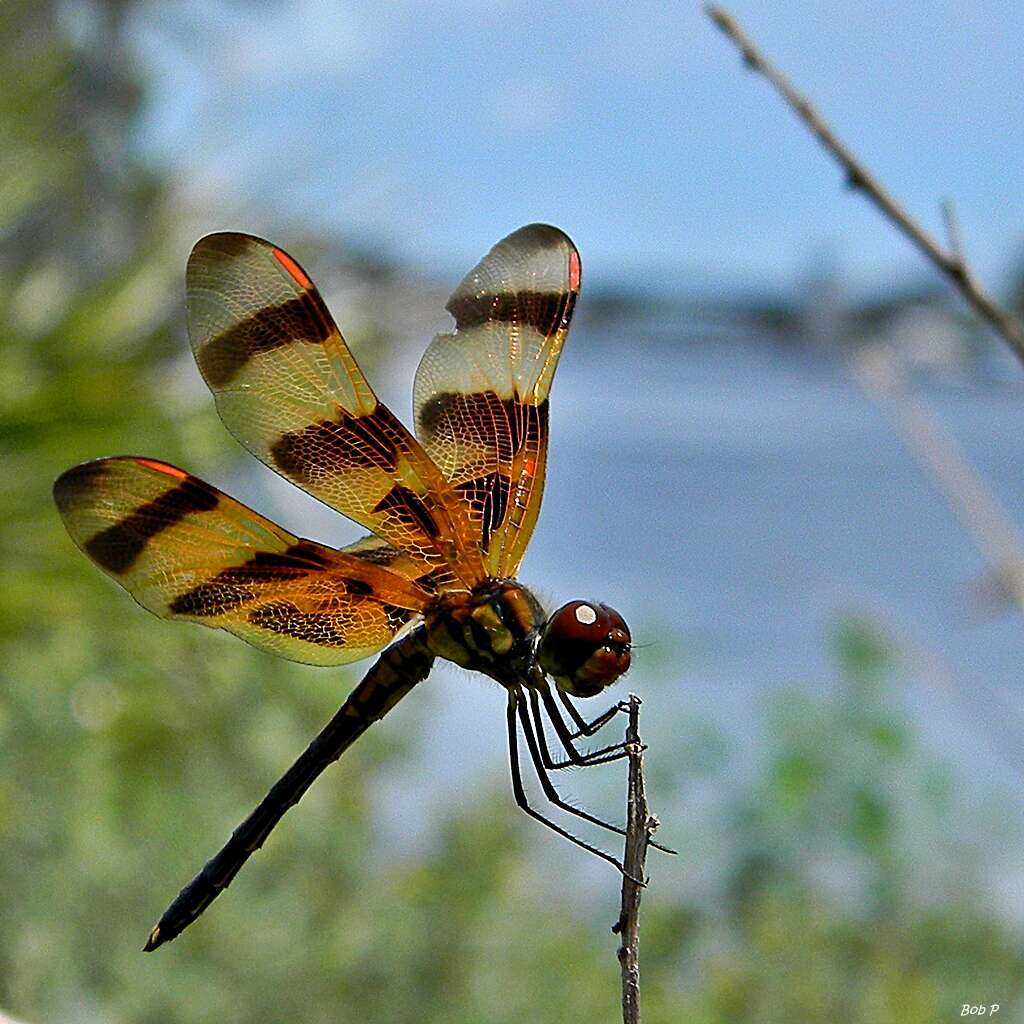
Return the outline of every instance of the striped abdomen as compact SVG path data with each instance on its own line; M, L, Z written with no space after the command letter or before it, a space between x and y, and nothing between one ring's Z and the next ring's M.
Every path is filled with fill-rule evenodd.
M425 646L423 629L419 627L385 651L327 725L245 821L236 828L228 842L178 895L153 930L145 947L147 952L174 938L200 915L230 882L251 854L257 850L286 811L297 802L323 770L334 761L372 724L381 718L407 693L429 673L435 656Z

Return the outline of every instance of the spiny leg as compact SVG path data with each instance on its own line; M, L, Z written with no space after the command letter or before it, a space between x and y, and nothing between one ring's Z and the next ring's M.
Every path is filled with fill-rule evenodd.
M543 770L561 769L577 762L553 762L547 747L541 712L535 688L529 691L530 705L536 728L538 748L533 760L546 795L551 802L568 811L625 836L625 831L602 821L560 800ZM580 766L605 763L626 756L625 744L617 744L602 750L583 754L584 761L579 762ZM539 692L546 697L545 703L560 738L568 751L574 751L559 730L559 723L562 729L568 732L565 722L558 716L558 708L546 687ZM650 838L649 845L673 856L678 852ZM531 739L529 726L524 717L524 730L529 744ZM525 714L524 707L520 705L520 716ZM618 751L608 756L607 751ZM531 745L531 754L536 749Z
M595 751L578 752L573 741L577 737L570 732L553 697L547 684L542 684L537 688L547 710L549 718L568 756L570 764L581 766L608 762L627 756L624 742L613 744ZM531 699L535 701L534 691L531 689Z
M545 750L543 741L538 742L537 736L528 716L525 701L524 703L521 694L516 706L537 776L544 794L551 803L565 811L617 834L626 836L625 830L609 823L563 800L546 774ZM538 722L537 729L539 734L541 730ZM535 705L537 712L540 707Z
M579 728L575 733L570 731L552 695L547 676L538 666L528 676L527 684L531 692L535 690L542 696L550 719L570 759L570 763L580 765L603 762L605 755L621 751L617 756L626 756L625 742L613 744L595 751L579 751L573 741L584 735L593 735L626 706L621 702L605 710L591 723L586 722L564 692L558 687L553 687ZM616 760L615 756L605 760ZM543 729L539 727L539 731L543 734ZM566 767L560 763L557 767Z
M572 767L583 767L603 763L608 760L615 760L625 754L618 754L607 758L599 756L592 761L590 753L582 753L571 747L571 760L555 760L548 747L546 730L544 724L544 718L536 689L530 688L526 691L529 696L530 708L540 749L541 760L546 770L559 770ZM596 755L602 755L604 751L597 751Z
M522 783L518 751L517 709L518 702L516 692L510 688L507 709L507 727L513 792L517 805L530 816L548 827L571 842L615 866L620 873L626 874L622 863L612 856L580 839L545 817L529 805Z
M590 736L598 731L614 717L624 706L620 703L616 704L607 709L590 722L586 721L564 691L556 687L556 691L560 700L566 708L577 727L577 732L572 734L572 738L576 739L582 736Z

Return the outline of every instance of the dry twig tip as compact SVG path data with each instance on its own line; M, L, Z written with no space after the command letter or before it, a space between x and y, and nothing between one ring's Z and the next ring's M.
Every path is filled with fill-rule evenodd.
M980 317L988 323L1010 346L1020 360L1024 363L1024 327L981 286L966 262L960 247L959 230L948 214L945 220L950 237L949 250L918 224L840 139L810 103L800 95L780 70L768 62L732 15L718 5L707 5L705 10L710 19L738 48L746 65L766 78L843 169L848 184L861 192L943 273Z

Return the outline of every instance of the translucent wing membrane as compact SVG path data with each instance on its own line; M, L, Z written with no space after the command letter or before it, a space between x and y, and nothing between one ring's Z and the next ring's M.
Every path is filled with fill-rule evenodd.
M248 450L288 479L367 528L424 569L440 570L443 585L473 586L485 576L479 549L460 500L413 436L376 397L339 332L320 295L297 262L268 242L243 234L223 233L206 236L195 247L187 265L188 328L197 363L214 395L223 423Z
M356 546L339 552L293 535L213 487L175 467L152 460L122 456L85 463L64 473L55 483L54 496L67 529L80 548L146 608L163 618L188 620L229 631L257 647L295 661L328 666L365 658L385 645L430 601L430 591L410 577L423 570L395 552L397 569L388 568L380 550L376 558Z
M525 811L576 844L624 870L620 861L575 836L528 804L517 749L520 729L545 796L561 809L621 835L625 831L561 800L546 772L624 757L621 743L583 754L572 743L606 724L615 708L587 723L564 694L594 694L628 668L630 640L624 621L605 606L576 602L561 609L536 642L544 617L538 601L514 580L539 512L546 466L549 392L580 286L580 258L571 240L555 227L532 224L498 242L465 278L446 304L456 328L433 339L417 370L414 392L416 438L376 398L308 275L286 252L245 234L209 234L194 247L187 269L189 331L195 358L226 426L249 451L292 482L373 532L340 551L297 537L201 480L167 463L135 456L101 459L72 468L55 481L54 497L67 529L80 548L144 607L158 615L226 630L259 648L302 663L333 665L356 661L389 646L329 723L166 911L144 947L148 951L175 937L212 902L323 770L429 672L436 656L485 673L508 689L507 723L514 795ZM579 731L571 732L545 679L552 672ZM552 757L545 730L545 713L569 758Z
M414 398L416 431L425 449L460 496L478 533L488 574L498 577L515 576L539 513L546 462L548 427L548 394L579 289L581 273L579 254L570 239L557 228L537 224L523 227L495 245L452 294L446 307L457 323L455 332L436 336L423 357L416 375Z

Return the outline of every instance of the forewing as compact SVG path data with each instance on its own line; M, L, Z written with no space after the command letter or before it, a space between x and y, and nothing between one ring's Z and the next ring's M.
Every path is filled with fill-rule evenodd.
M413 436L376 397L307 274L287 253L267 242L245 234L222 233L206 236L195 245L187 267L188 328L198 367L214 395L221 418L232 433L249 451L288 479L367 528L426 567L449 565L462 583L471 587L484 576L479 551L459 500Z
M295 536L210 485L168 464L132 456L83 463L61 475L54 487L54 496L68 532L81 549L143 606L161 617L192 621L227 630L259 648L295 661L328 666L365 658L387 644L431 599L428 592L411 580L353 552L340 552Z
M477 530L490 576L515 576L539 513L546 462L548 430L548 395L580 285L581 267L578 252L569 238L557 228L536 224L521 228L494 246L452 294L446 307L456 321L456 331L436 336L422 359L416 375L414 398L416 431L423 446L462 499Z

